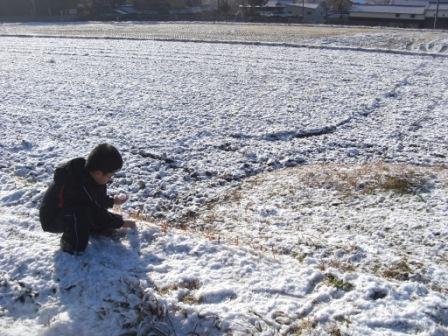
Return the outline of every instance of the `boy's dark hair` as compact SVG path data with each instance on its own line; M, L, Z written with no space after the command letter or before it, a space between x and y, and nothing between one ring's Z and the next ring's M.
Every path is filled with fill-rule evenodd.
M104 143L97 146L92 150L87 159L85 166L86 169L91 172L94 171L100 171L104 174L116 172L122 168L123 162L122 158L118 150L114 146Z

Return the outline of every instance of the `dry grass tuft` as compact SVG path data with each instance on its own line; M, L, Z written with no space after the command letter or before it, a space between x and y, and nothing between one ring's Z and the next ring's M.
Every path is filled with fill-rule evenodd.
M327 273L329 274L326 274L326 283L336 288L341 290L348 291L352 290L354 287L354 285L349 282L343 281L345 280L340 279L335 275L331 273Z
M342 336L342 332L341 331L337 325L338 324L331 324L329 328L328 327L328 331L329 335L334 336Z
M390 191L401 194L411 194L425 189L425 185L427 181L426 175L417 167L401 164L386 164L382 162L367 164L359 166L333 165L326 165L319 168L311 167L304 173L303 183L310 187L319 187L328 189L332 189L349 194L360 192L366 194L370 194L379 191Z
M340 260L333 259L329 261L328 266L334 268L338 269L344 272L351 272L355 271L355 267L351 264L339 261Z
M202 285L198 279L184 279L179 283L172 284L166 287L158 288L157 287L157 291L162 294L166 294L172 291L180 289L184 289L195 290L199 289Z
M305 333L313 330L317 327L318 323L315 319L308 318L306 319L300 321L300 322L293 325L289 327L284 335L295 336L299 336L305 334Z
M179 301L186 304L191 305L196 305L201 303L201 300L195 297L195 296L191 294L187 294L182 297L181 297Z
M408 264L406 260L403 259L395 265L392 266L383 271L382 275L387 278L395 279L398 280L405 281L409 279L409 275L412 274L412 270Z

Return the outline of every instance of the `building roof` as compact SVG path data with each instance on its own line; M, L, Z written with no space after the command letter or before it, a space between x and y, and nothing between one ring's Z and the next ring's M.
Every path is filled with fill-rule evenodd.
M263 6L270 7L274 7L279 6L279 1L277 0L270 0Z
M117 13L122 14L135 14L138 12L136 8L132 5L122 5L115 9L116 14Z
M414 6L392 5L371 5L357 4L353 5L350 11L352 13L373 13L396 14L410 14L423 15L425 12L425 6Z
M447 11L448 9L448 3L440 3L439 6L439 11L444 10L442 11ZM427 9L429 10L433 10L435 11L437 7L437 5L436 3L432 3L428 5Z
M429 2L428 0L391 0L391 5L397 5L414 6L427 6Z
M293 0L268 0L268 2L263 6L266 7L285 7L285 6L294 4L296 2Z
M172 14L197 14L205 12L205 10L209 7L203 6L193 6L195 7L181 8L175 9L171 9L170 12Z
M296 7L302 8L303 7L311 9L317 9L320 5L321 4L313 3L306 3L302 4L298 3L293 3L287 6Z

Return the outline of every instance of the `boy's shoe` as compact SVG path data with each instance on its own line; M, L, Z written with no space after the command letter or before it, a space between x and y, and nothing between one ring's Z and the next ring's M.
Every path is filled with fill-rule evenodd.
M73 248L72 244L69 243L62 238L61 238L60 242L60 246L62 251L68 253L72 255L81 255L82 253L83 252L77 251Z

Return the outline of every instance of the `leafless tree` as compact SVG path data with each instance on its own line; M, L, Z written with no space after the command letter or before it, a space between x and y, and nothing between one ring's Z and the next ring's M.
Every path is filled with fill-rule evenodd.
M349 0L327 0L327 3L330 9L331 10L337 13L347 13L351 7L352 6L352 2Z

